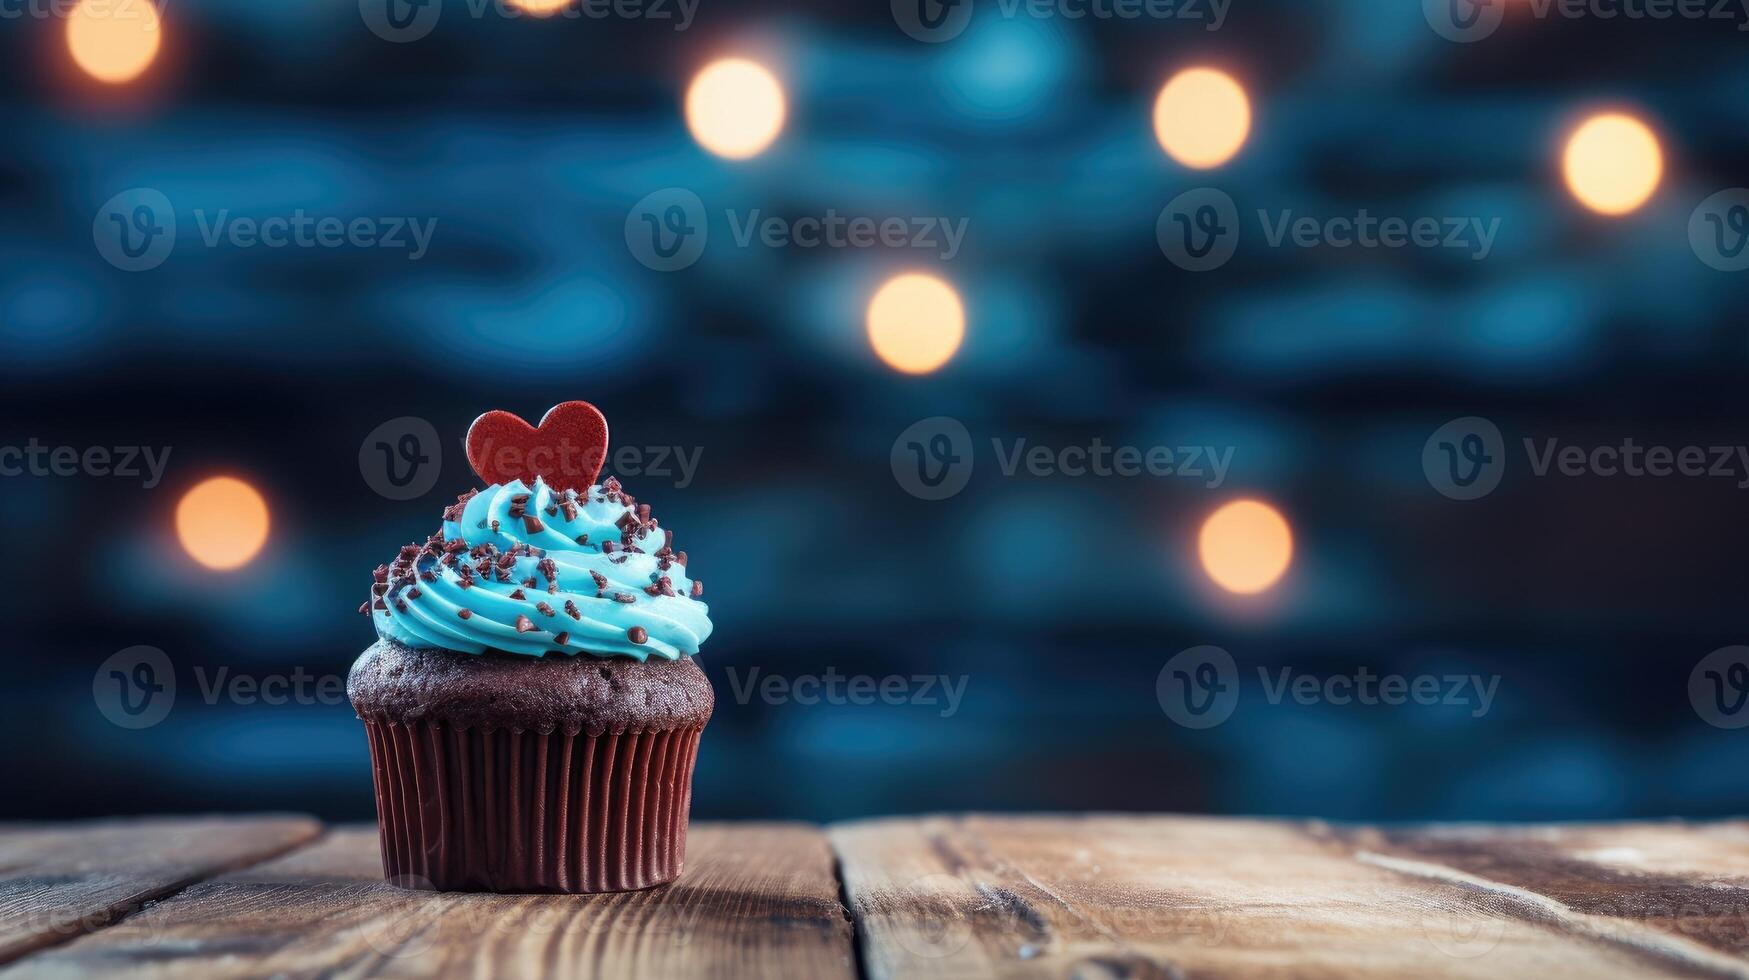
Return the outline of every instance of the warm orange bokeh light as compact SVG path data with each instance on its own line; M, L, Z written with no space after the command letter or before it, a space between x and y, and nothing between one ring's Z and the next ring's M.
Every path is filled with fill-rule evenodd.
M1231 592L1247 595L1262 592L1275 584L1288 569L1293 555L1293 536L1287 521L1274 507L1256 500L1240 500L1223 505L1204 521L1199 537L1199 555L1205 571L1216 584Z
M1657 137L1645 123L1629 114L1611 112L1594 115L1579 126L1568 139L1563 156L1563 172L1570 191L1586 207L1603 215L1618 216L1634 211L1647 201L1658 187L1663 173L1663 154Z
M260 551L267 539L270 523L268 507L260 493L248 483L232 477L216 477L204 481L189 490L178 504L175 517L177 535L187 553L202 565L217 570L231 570L244 565Z
M776 77L764 67L750 60L731 58L714 62L704 68L693 80L686 95L685 114L691 134L709 152L730 159L744 159L757 155L774 141L784 125L787 110L784 92Z
M69 52L77 65L93 77L107 84L121 84L136 78L155 60L162 41L160 15L152 0L80 0L67 17L66 40Z
M961 345L965 330L965 316L960 297L950 285L937 277L916 273L907 273L890 279L872 296L867 311L867 333L874 352L888 365L904 373L923 374L933 372L951 359Z
M1214 69L1198 67L1184 70L1172 77L1161 89L1154 105L1153 122L1156 137L1164 150L1182 165L1198 169L1216 167L1230 160L1244 144L1251 126L1251 112L1249 100L1242 86L1228 74Z
M510 0L511 4L518 9L533 16L542 17L555 13L569 5L573 0Z

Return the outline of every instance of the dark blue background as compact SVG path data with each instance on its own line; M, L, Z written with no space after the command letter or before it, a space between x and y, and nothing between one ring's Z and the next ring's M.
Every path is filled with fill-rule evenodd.
M173 446L166 481L13 477L2 480L7 646L0 700L1 817L280 807L364 819L372 806L363 733L346 705L206 705L195 672L341 674L373 635L356 609L372 567L435 528L442 504L476 482L458 448L468 421L500 406L530 417L568 397L601 405L620 444L701 448L697 481L626 480L684 540L717 622L701 660L719 691L694 794L699 817L818 817L961 808L1147 809L1386 818L1564 818L1741 812L1749 803L1749 735L1708 725L1688 702L1689 673L1709 650L1744 640L1745 491L1718 479L1533 478L1521 464L1483 501L1448 501L1422 475L1421 443L1454 416L1485 415L1517 442L1736 444L1746 441L1744 278L1705 267L1686 240L1690 210L1714 191L1749 182L1749 61L1737 23L1511 19L1475 45L1444 41L1407 0L1234 2L1225 24L1006 19L983 7L963 37L935 46L911 40L881 4L738 4L704 0L689 31L644 21L474 18L453 2L430 38L395 46L367 31L354 4L170 0L165 52L140 83L103 91L68 69L57 20L0 20L0 444ZM1253 235L1224 269L1188 274L1165 260L1153 236L1164 203L1197 186L1221 187L1248 210L1500 217L1500 239L1485 262L1441 250L1269 249ZM1667 176L1649 205L1619 220L1582 211L1560 183L1559 140L1579 113L1618 104L1645 114L1665 140ZM687 78L713 57L748 51L785 79L792 114L772 150L735 164L698 149L679 112ZM883 368L863 341L862 308L884 274L914 266L945 275L966 298L968 341L946 369L917 379ZM1159 152L1148 112L1163 79L1195 62L1223 65L1248 84L1256 116L1250 142L1226 168L1189 172ZM824 213L967 217L968 242L951 263L898 250L735 248L722 209L796 216ZM1219 491L1177 479L1003 478L987 451L993 436L1047 444L1234 445L1234 471ZM1260 601L1218 597L1194 563L1195 526L1219 503L1250 493L1275 501L1294 524L1299 552L1287 580ZM191 212L437 217L432 251L201 248ZM1269 704L1253 681L1258 669L1500 674L1493 709ZM180 492L216 472L245 476L266 494L276 522L266 551L240 573L198 571L168 535ZM965 703L946 720L934 706L736 704L726 670L796 674L965 674ZM903 428L934 414L962 419L984 453L966 491L943 503L914 500L892 478L888 451ZM635 262L622 239L627 209L649 192L678 185L699 193L718 222L700 263L665 275ZM1174 652L1205 643L1230 650L1250 684L1232 720L1205 732L1177 727L1156 702L1155 677ZM161 189L182 214L177 250L161 268L130 275L103 262L91 226L103 202L133 186ZM93 671L132 644L161 647L174 661L181 693L167 721L140 732L112 726L93 704ZM411 414L444 436L437 489L410 503L384 500L360 476L359 445L379 422Z

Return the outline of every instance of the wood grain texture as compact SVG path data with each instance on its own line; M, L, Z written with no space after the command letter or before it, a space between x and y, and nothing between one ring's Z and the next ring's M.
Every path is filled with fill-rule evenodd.
M321 827L313 820L292 815L239 818L140 819L52 825L0 825L0 963L7 963L35 950L72 940L138 911L144 904L201 879L271 857L316 837Z
M337 828L315 844L268 863L201 883L112 927L17 964L18 976L258 977L272 975L544 977L764 977L847 978L855 975L850 923L839 901L832 857L821 830L803 824L692 825L685 872L674 884L642 892L581 896L460 894L405 889L383 882L376 827Z
M967 816L862 822L831 828L867 972L871 977L1505 977L1749 976L1743 929L1749 883L1749 835L1742 825L1631 825L1535 829L1437 828L1393 832L1274 821L1108 816L1017 818Z

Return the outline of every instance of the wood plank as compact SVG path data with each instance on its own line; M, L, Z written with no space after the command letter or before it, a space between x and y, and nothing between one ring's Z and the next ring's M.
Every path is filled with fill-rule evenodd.
M1575 891L1543 893L1523 886L1531 871L1510 882L1489 879L1487 832L1478 831L1468 868L1446 864L1448 837L1341 830L1318 823L1097 815L1073 817L939 817L854 823L830 828L868 973L873 977L1400 977L1553 977L1749 976L1743 946L1700 941L1643 913L1611 914L1612 906L1572 907ZM1674 879L1701 884L1701 869L1717 854L1705 887L1683 889L1679 897L1699 910L1690 921L1712 924L1733 913L1742 917L1743 854L1741 827L1675 828L1659 835L1636 825L1568 841L1565 856L1594 852L1594 865L1630 859L1660 868ZM1509 848L1521 868L1537 862L1537 853ZM1642 908L1622 899L1640 892L1617 891L1613 908Z
M1645 930L1682 938L1734 958L1749 955L1749 823L1739 821L1704 824L1669 822L1659 823L1540 826L1515 828L1457 825L1384 831L1354 830L1344 836L1366 859L1423 865L1422 873L1482 878L1492 886L1527 891L1549 899L1559 907L1551 924L1583 933L1606 932L1628 942Z
M839 901L832 856L820 828L793 824L705 824L690 828L686 871L673 885L641 892L588 896L484 895L407 890L383 882L375 827L335 829L320 842L278 860L198 884L112 928L32 957L26 964L30 977L126 976L180 978L340 975L352 976L753 977L849 978L855 975L850 921Z
M72 940L139 910L145 904L201 879L277 855L318 836L321 826L311 818L296 816L131 819L54 825L0 824L0 963L10 962L32 951Z

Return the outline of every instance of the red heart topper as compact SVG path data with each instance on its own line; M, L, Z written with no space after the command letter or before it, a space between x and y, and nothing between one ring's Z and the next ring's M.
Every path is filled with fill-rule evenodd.
M473 470L489 484L503 484L519 479L531 485L537 475L554 489L573 489L583 494L592 486L604 463L608 444L608 428L604 416L594 405L583 401L567 401L549 409L536 428L511 412L496 409L482 414L471 424L466 437L467 456Z

